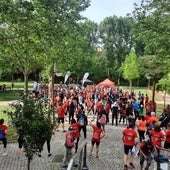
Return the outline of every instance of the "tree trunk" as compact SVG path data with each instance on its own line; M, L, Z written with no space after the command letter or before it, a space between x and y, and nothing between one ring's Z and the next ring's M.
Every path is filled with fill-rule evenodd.
M28 73L24 72L24 93L27 97L28 95Z
M129 87L132 88L132 80L129 80Z
M55 118L54 107L54 69L52 66L51 73L51 95L50 93L51 104L53 115L53 122L55 122Z
M166 105L166 95L167 93L165 89L164 94L164 109Z
M158 75L154 74L153 79L153 83L152 96L152 100L154 103L155 99L155 94L156 80L157 76Z

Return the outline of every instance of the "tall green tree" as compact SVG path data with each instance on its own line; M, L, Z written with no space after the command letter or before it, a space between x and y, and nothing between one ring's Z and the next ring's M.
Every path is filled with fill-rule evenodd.
M157 60L162 61L162 58L163 59L167 61L170 57L169 58L170 50L169 52L170 37L169 39L170 31L170 16L169 18L170 12L170 5L169 1L165 0L153 0L147 1L149 0L143 0L140 6L136 6L134 11L133 14L134 19L136 22L135 28L136 32L136 39L144 44L145 54L149 54L157 56ZM169 62L167 62L166 66L169 66ZM162 64L165 66L165 63Z
M82 19L80 12L86 9L89 5L89 0L69 1L62 1L46 0L38 1L40 0L30 1L19 1L7 0L9 1L2 0L0 3L1 14L0 23L4 23L7 24L8 28L2 31L0 40L2 41L1 46L6 52L5 58L9 58L10 61L14 60L17 61L16 64L19 71L23 72L25 79L25 89L27 94L28 88L28 74L36 68L42 68L48 65L52 68L55 62L60 63L66 61L65 54L66 49L64 40L71 35L71 31L77 26L78 21ZM2 33L5 31L5 34Z
M152 99L154 102L155 94L155 87L157 80L158 74L161 73L165 74L170 71L169 70L169 64L170 58L169 53L170 35L170 16L169 18L170 12L170 5L169 1L165 0L153 0L147 1L149 0L143 0L141 4L142 5L137 6L137 4L133 13L133 17L135 21L134 32L135 41L142 45L144 51L143 55L147 56L143 59L146 61L152 61L152 66L150 63L148 68L150 72L154 72L153 75L153 90ZM152 58L151 60L149 59Z
M118 70L120 67L122 62L124 62L125 58L125 56L129 54L133 45L133 38L131 32L131 31L133 24L133 19L132 19L128 17L123 17L111 16L113 17L108 17L103 20L100 24L99 27L101 42L101 48L105 49L104 50L104 54L106 57L108 61L108 76L117 77L117 79L119 74Z
M139 78L139 62L137 57L135 53L136 52L132 52L128 55L127 55L121 69L122 69L123 73L123 77L127 80L129 81L129 86L132 87L132 80Z

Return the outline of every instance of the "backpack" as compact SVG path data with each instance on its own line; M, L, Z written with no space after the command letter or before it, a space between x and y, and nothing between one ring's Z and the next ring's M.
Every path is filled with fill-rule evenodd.
M106 123L106 117L103 113L100 119L100 124L103 125Z
M0 128L0 139L3 139L3 132Z
M85 119L83 115L80 115L79 121L77 122L79 122L81 126L85 125Z

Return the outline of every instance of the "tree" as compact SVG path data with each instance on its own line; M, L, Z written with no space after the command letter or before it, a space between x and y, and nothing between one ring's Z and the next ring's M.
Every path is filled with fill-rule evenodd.
M166 105L166 94L169 93L170 93L170 85L169 87L170 81L170 73L164 76L164 77L160 79L156 86L157 86L157 90L165 91L164 92L164 108Z
M139 77L139 64L136 54L133 52L131 52L127 57L126 55L125 62L123 64L121 69L123 70L123 77L128 80L129 80L129 86L132 87L132 80L133 80Z
M121 66L121 63L124 62L125 58L125 56L129 54L133 45L133 38L131 32L131 31L133 24L133 19L132 19L128 17L121 17L114 16L110 17L107 17L100 23L99 28L101 43L101 48L104 49L103 51L108 61L108 76L116 77L118 78L119 77L119 73L118 70Z
M149 54L154 55L156 56L158 60L162 61L162 59L168 60L170 52L168 46L169 48L170 38L169 39L170 31L170 16L169 18L170 12L170 5L169 1L165 0L153 0L147 1L149 0L143 0L140 6L136 5L135 9L133 13L134 21L135 19L136 23L135 29L137 34L135 35L137 40L143 43L144 44L145 54ZM167 66L169 65L167 61Z
M54 0L46 0L24 1L2 0L0 3L1 14L0 23L4 23L7 24L8 28L0 32L1 47L5 49L6 54L4 58L11 61L15 60L18 70L19 71L23 72L25 79L25 87L26 95L28 92L28 74L33 71L37 68L43 69L48 63L52 69L56 60L60 63L67 59L62 56L67 51L65 48L65 39L71 35L71 31L76 27L78 21L82 19L80 12L86 9L89 5L89 0L70 1ZM54 72L50 70L51 73Z
M46 105L42 100L36 99L31 99L24 96L23 96L20 101L17 101L17 102L10 105L12 109L12 112L9 112L9 116L11 117L12 122L15 127L17 131L18 135L23 137L23 145L25 152L25 156L27 157L28 161L27 169L29 170L30 168L30 164L32 159L35 154L40 152L43 150L43 146L46 140L50 138L52 134L53 125L51 119L52 112L51 111L49 105Z

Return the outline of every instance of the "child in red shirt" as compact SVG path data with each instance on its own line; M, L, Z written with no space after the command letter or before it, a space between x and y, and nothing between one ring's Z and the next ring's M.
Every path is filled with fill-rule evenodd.
M0 119L0 129L2 133L2 138L0 140L2 140L4 146L3 149L3 155L2 153L3 156L7 155L6 149L7 145L7 139L6 138L8 127L7 125L4 125L4 119Z

